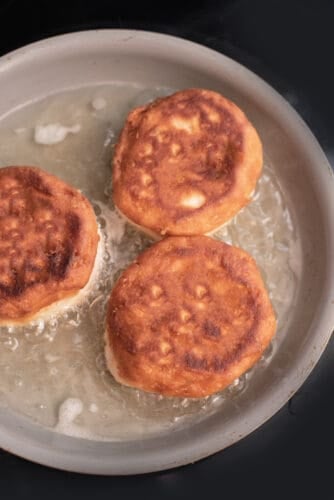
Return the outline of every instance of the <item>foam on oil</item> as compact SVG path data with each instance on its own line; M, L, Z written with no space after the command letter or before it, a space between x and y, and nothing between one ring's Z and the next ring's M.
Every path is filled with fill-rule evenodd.
M220 394L198 400L166 398L126 387L116 383L107 370L103 350L104 319L108 295L120 272L152 241L121 220L114 209L110 196L111 161L113 146L129 109L172 91L164 88L147 89L136 86L116 84L72 91L50 97L7 116L0 123L0 165L37 165L81 189L93 204L101 232L101 262L85 300L23 327L0 327L0 404L5 405L58 432L84 438L117 440L139 438L169 429L209 414L245 390L249 379L255 371L263 369L275 352L275 340L255 367ZM278 330L289 316L297 285L301 250L292 215L268 158L253 201L213 236L241 247L253 255L261 270L278 317Z

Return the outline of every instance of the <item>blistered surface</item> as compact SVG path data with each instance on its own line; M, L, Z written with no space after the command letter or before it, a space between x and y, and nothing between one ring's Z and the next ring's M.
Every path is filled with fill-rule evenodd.
M169 93L171 89L144 89L137 86L112 85L68 92L31 105L0 121L0 165L33 165L40 166L78 187L92 202L100 225L103 263L84 302L77 306L70 307L61 313L23 327L0 328L0 402L61 433L93 439L132 439L170 429L213 412L228 400L237 398L238 394L246 390L248 381L254 372L266 366L274 354L278 340L274 341L260 362L247 374L237 380L221 394L198 400L165 398L122 386L107 372L103 350L104 316L109 292L120 273L135 257L139 252L151 243L148 238L123 222L115 211L110 198L111 159L113 147L127 112L135 106ZM252 254L260 267L278 317L278 332L288 319L293 305L301 262L298 238L292 215L268 158L266 158L264 172L260 180L252 203L213 236L243 248ZM36 130L41 130L48 136L45 144L36 141Z

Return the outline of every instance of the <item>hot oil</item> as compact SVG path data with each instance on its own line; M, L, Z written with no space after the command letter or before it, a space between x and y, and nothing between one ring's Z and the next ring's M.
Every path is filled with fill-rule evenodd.
M86 438L118 440L138 438L178 426L192 419L198 419L214 411L230 398L237 398L239 393L247 389L247 383L252 374L268 363L275 349L275 341L255 367L220 394L198 400L165 398L126 387L116 383L107 370L103 352L104 319L108 295L119 274L151 241L121 220L115 211L110 198L111 159L114 144L129 109L171 92L170 88L148 89L135 85L116 84L66 92L27 106L0 120L0 165L33 165L40 166L82 190L93 204L101 231L102 261L97 278L83 303L24 327L0 327L0 402L44 425L63 433ZM278 317L279 331L292 308L299 273L298 266L300 250L296 230L289 207L268 159L266 159L264 171L254 196L254 201L213 236L241 247L252 254L260 267Z

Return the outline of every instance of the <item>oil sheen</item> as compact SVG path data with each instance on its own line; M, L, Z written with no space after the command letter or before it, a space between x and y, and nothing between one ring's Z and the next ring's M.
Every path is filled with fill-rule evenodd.
M111 440L135 439L166 431L202 418L222 408L225 402L247 390L248 383L254 373L265 368L275 354L276 344L293 307L299 273L300 253L299 240L291 209L288 204L269 158L265 158L264 170L251 203L212 236L241 247L255 258L261 271L278 318L278 333L276 339L255 367L220 394L198 400L169 398L143 392L117 384L107 370L103 350L104 319L108 295L120 272L152 241L121 220L115 211L111 199L111 161L115 142L129 110L173 91L166 88L145 88L135 85L117 83L103 86L67 91L28 105L0 119L0 166L17 165L30 165L39 166L77 187L90 199L95 210L101 233L100 265L84 301L22 327L0 327L0 405L5 406L57 432L90 439Z

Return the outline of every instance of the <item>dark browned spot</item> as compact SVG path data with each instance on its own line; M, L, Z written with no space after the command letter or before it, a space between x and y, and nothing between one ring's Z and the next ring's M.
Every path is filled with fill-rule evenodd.
M51 200L47 199L48 198L39 197L38 200L38 207L46 209L54 210L54 206ZM56 213L56 210L55 211Z
M2 298L7 297L16 297L22 293L23 291L21 286L16 281L13 286L5 285L1 283L0 284L0 290L2 293Z
M69 267L72 255L72 249L68 244L65 248L53 251L48 254L48 271L54 278L59 279L63 279L67 272L68 267Z
M74 197L75 196L75 192L71 189L65 189L65 194L70 197Z
M217 356L214 356L212 362L211 361L210 371L215 372L220 372L224 370L225 368L225 363L222 359Z
M203 359L199 358L193 354L187 352L184 356L184 364L185 364L187 368L194 370L207 370L208 368L208 364L206 359Z
M49 196L52 194L49 188L45 184L40 176L37 172L30 170L26 171L22 170L24 171L19 173L20 181L22 176L24 177L24 181L26 185L31 187L42 194Z
M208 320L205 320L202 326L204 333L206 336L217 339L219 338L221 334L220 327L219 327Z
M10 285L0 284L0 289L5 297L14 297L18 296L22 294L25 288L25 284L22 279L21 273L14 269L11 274L12 274L12 278L11 283Z
M77 214L71 212L69 213L68 213L66 217L67 219L67 224L69 233L69 237L73 240L76 240L79 234L81 224L80 219Z
M177 256L184 257L194 255L196 252L193 248L179 247L175 249L174 252Z
M136 344L133 339L126 335L122 334L121 333L121 337L123 345L125 349L128 353L133 355L137 353L137 348Z

